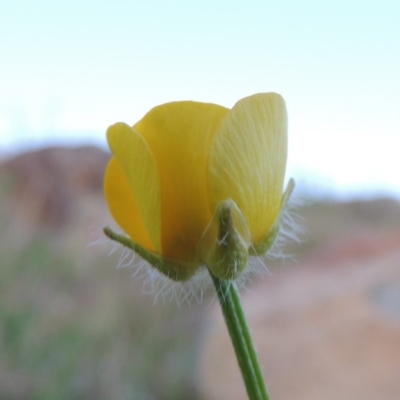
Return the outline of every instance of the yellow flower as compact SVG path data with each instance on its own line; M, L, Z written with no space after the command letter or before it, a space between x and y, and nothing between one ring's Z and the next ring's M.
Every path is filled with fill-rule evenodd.
M107 140L113 155L106 170L104 186L106 200L112 215L120 226L129 236L129 246L163 273L175 280L186 280L205 264L216 275L223 279L235 279L245 267L248 255L264 253L276 231L276 224L282 205L282 194L287 154L287 121L285 103L280 95L272 93L254 95L241 100L230 110L219 105L187 101L167 103L154 108L132 127L122 123L113 124L107 131Z

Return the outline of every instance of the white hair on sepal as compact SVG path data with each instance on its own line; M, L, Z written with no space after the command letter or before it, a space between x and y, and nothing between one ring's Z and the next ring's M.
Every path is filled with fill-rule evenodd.
M267 253L267 257L271 258L274 257L274 251L277 251L277 258L293 259L293 255L283 253L283 249L284 245L290 242L301 243L304 239L305 229L303 225L304 223L304 218L296 211L302 206L306 205L306 201L295 189L283 208L279 217L280 230L271 250L271 254Z
M110 251L109 251L108 255L109 257L115 253L116 251L122 247L122 245L116 242L113 242L114 244Z
M145 275L143 282L143 294L153 296L154 303L161 301L165 303L167 301L174 301L179 307L186 302L189 306L194 301L201 303L204 297L204 292L210 287L211 280L208 275L208 271L204 268L199 269L193 277L187 281L184 282L174 281L170 279L151 266L146 262L143 263L146 264Z
M179 307L186 303L190 306L193 302L202 303L206 293L213 285L208 271L205 266L199 268L189 280L181 282L172 280L161 273L133 251L113 241L114 245L111 254L123 247L117 268L133 268L132 278L143 280L143 294L153 296L153 303L172 301ZM238 288L251 291L250 284L254 281L274 274L267 268L267 259L294 259L293 255L284 253L284 246L290 242L301 242L301 237L304 233L302 226L303 219L296 212L299 206L304 204L304 200L298 198L297 193L293 193L282 209L278 221L280 229L269 251L263 256L251 256L243 273L234 281ZM216 294L210 297L210 305L215 301ZM107 238L105 242L111 242Z
M159 294L163 299L164 301L168 299L177 303L178 307L185 303L189 305L195 300L198 304L203 301L206 290L212 286L211 279L208 272L204 266L198 270L188 281L180 282L173 281L162 275L165 280L167 280L168 284L165 288L165 292ZM161 275L157 270L156 272Z
M93 237L93 240L89 240L91 241L84 247L88 248L96 246L101 246L110 242L108 238L104 235L103 230L103 228L96 225L94 226L90 226L88 229L90 238L91 237Z
M129 268L133 269L131 277L143 281L143 286L142 291L144 295L152 295L154 303L170 301L176 302L179 308L183 303L191 304L193 300L200 304L203 300L205 291L212 286L212 283L207 270L205 268L201 268L196 272L194 276L187 281L181 282L171 280L139 256L132 250L127 248L116 242L111 241L114 244L110 254L117 250L121 251L116 268ZM108 244L111 240L107 239Z
M123 248L119 256L119 259L116 267L117 269L126 268L132 265L134 256L133 258L132 252L130 252L127 248Z

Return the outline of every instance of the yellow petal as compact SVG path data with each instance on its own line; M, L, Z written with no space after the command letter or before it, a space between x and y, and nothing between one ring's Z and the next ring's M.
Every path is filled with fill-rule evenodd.
M254 95L240 100L226 116L222 122L214 142L210 155L208 184L210 197L210 207L215 208L218 203L229 198L233 199L243 214L247 222L254 244L264 239L273 225L280 211L283 184L285 172L287 153L287 120L285 104L283 99L280 95L272 93Z
M276 239L279 233L281 228L281 224L278 218L274 225L263 239L254 244L249 250L249 254L255 256L260 256L266 254L270 250ZM291 178L288 183L284 193L281 200L281 209L280 214L282 213L293 191L295 184L293 179Z
M109 146L118 162L132 191L134 197L144 226L152 245L156 252L161 253L161 204L160 181L157 166L153 155L146 142L140 134L126 124L118 123L107 129L107 138ZM132 225L131 232L136 229ZM125 211L129 214L129 210L127 207Z
M223 118L228 111L226 108L212 104L185 101L169 103L154 108L139 122L134 127L145 139L155 157L160 175L162 199L162 247L164 256L173 259L184 261L194 261L196 257L196 246L212 215L209 206L207 190L207 161L211 145L216 132Z
M115 157L112 157L106 169L104 183L104 189L105 197L111 213L113 217L120 226L130 237L132 241L149 250L153 251L155 250L150 240L142 219L140 213L135 197L122 169Z

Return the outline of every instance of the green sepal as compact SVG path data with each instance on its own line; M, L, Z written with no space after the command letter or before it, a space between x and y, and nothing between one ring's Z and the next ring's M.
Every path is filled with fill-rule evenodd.
M281 221L280 217L293 191L295 184L294 180L291 178L288 183L281 200L281 210L279 215L275 223L267 235L262 241L258 243L253 245L249 250L249 255L254 256L261 256L270 250L278 235L281 227L280 225Z
M239 277L247 264L248 256L248 251L251 236L244 217L234 201L229 199L217 204L212 219L204 232L197 248L197 258L202 262L204 262L214 275L223 280L233 280Z
M134 242L128 237L116 233L106 226L103 230L106 236L115 241L132 250L160 272L169 278L175 281L186 281L192 277L200 265L197 263L191 263L177 262L177 261L165 258L158 254L150 251L146 249Z

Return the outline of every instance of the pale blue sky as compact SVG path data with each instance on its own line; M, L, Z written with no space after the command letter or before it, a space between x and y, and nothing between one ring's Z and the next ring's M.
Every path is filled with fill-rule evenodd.
M400 197L399 156L400 136L400 1L351 1L162 1L116 0L112 1L0 0L0 155L18 149L60 142L76 143L88 140L105 146L104 132L109 125L117 121L133 123L154 106L164 102L187 99L217 103L229 107L242 97L258 92L277 91L285 97L288 106L290 135L289 173L311 185L318 184L341 192L350 190L389 189Z

